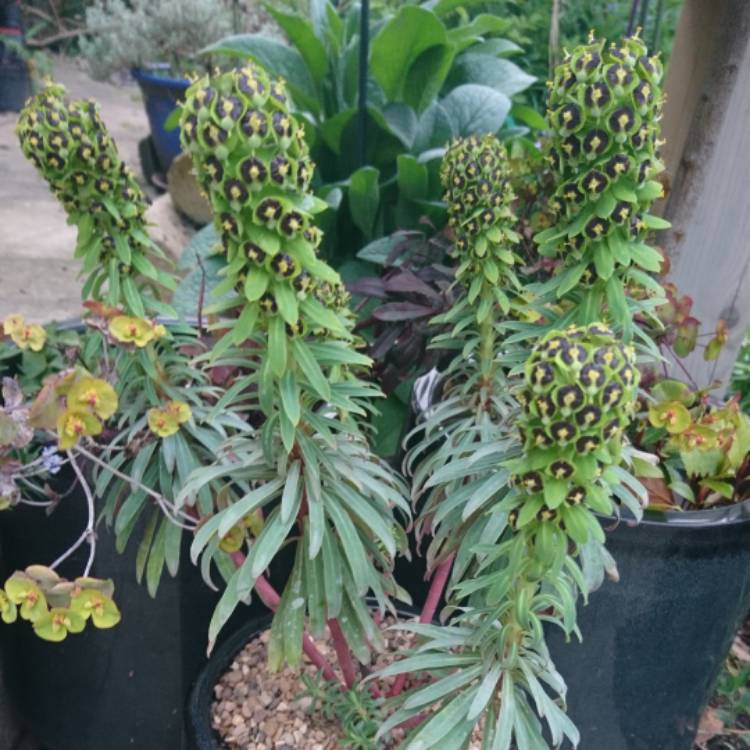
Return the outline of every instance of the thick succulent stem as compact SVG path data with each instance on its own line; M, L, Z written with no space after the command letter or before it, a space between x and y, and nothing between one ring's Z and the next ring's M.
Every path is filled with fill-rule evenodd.
M303 637L303 650L313 664L319 668L326 680L340 681L333 668L327 660L320 652L311 638L306 632ZM263 576L259 576L255 582L255 589L261 599L270 610L275 611L280 602L281 598L268 580ZM245 561L245 555L240 551L231 553L232 560L238 569Z
M348 689L352 689L357 679L357 673L353 657L345 636L337 619L333 618L328 620L328 625L341 670L343 674L345 685Z
M431 579L428 594L419 617L419 622L423 624L431 623L435 617L440 601L444 594L453 564L456 555L452 554L434 570ZM396 679L389 693L389 697L395 697L401 694L405 686L407 674L402 673Z

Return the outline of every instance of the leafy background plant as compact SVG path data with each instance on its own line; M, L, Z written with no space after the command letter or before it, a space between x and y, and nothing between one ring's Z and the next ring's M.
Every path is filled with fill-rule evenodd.
M538 115L522 106L519 97L535 80L509 58L521 50L502 36L509 24L499 16L480 12L458 26L451 19L452 3L401 4L396 10L384 5L377 7L370 29L365 145L363 155L359 150L361 134L357 108L360 43L360 5L351 3L338 12L328 0L312 0L308 16L269 7L269 12L287 35L291 45L256 34L230 36L208 47L205 52L252 59L285 77L298 115L304 120L313 159L320 168L315 192L328 202L330 209L321 225L326 233L324 251L336 267L353 258L358 246L399 229L414 229L425 215L440 227L445 221L437 174L442 149L449 138L476 132L496 132L511 125L509 115L539 125Z

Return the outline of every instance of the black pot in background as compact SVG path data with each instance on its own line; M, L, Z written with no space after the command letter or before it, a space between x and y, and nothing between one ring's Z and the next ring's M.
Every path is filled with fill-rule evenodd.
M153 145L162 169L166 174L172 162L181 152L180 135L179 126L171 130L166 129L167 120L183 97L189 85L189 81L185 79L173 78L160 69L166 66L152 66L149 70L135 69L131 73L138 83L142 92L146 111L149 121Z
M28 621L3 626L2 646L5 680L10 697L31 735L52 750L185 750L184 709L189 689L205 662L208 623L219 594L210 591L189 559L186 539L179 574L174 580L165 571L155 600L135 581L135 560L139 538L136 528L123 556L116 552L113 535L101 523L98 528L97 553L92 575L114 579L115 598L122 613L122 623L110 630L97 630L89 625L80 635L70 635L61 644L48 643L36 637ZM0 562L5 576L32 563L48 563L65 550L86 526L86 501L78 489L64 499L49 518L40 509L21 506L0 514ZM256 598L249 607L241 607L223 632L230 633L246 620L268 611ZM82 548L58 569L62 576L80 576L86 561L88 548ZM281 561L271 576L278 585L283 585L285 560ZM59 486L68 487L71 479L65 476Z
M558 630L549 633L548 641L554 662L568 684L569 714L581 732L580 750L691 750L700 718L739 625L750 609L750 500L735 506L707 511L655 514L634 528L623 523L608 535L608 548L617 562L621 581L608 583L591 595L589 605L578 609L583 642L565 643Z

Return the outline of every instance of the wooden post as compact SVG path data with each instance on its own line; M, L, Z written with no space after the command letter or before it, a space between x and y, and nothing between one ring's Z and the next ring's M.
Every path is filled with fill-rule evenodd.
M665 157L671 188L663 214L674 226L663 233L661 240L672 261L670 280L694 300L694 315L703 323L702 331L710 330L723 318L729 327L729 341L718 361L706 362L700 348L685 363L700 386L719 378L726 384L750 320L750 3L745 0L686 0L679 26L666 84L667 100L664 113Z

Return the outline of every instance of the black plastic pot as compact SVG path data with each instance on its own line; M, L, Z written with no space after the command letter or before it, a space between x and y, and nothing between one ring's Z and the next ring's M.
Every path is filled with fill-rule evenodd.
M176 578L164 576L155 600L135 580L136 539L121 556L116 552L113 535L100 524L93 575L114 578L117 600L122 612L122 622L112 630L99 631L91 627L57 645L38 639L27 621L3 627L3 669L9 695L23 723L37 740L52 750L90 750L140 748L147 750L180 750L185 749L183 707L190 687L205 661L208 622L218 595L208 589L183 549L183 563ZM85 524L86 499L73 491L48 518L37 508L20 507L2 514L0 521L1 560L4 576L31 563L50 562L77 538ZM83 549L60 566L61 575L80 576L88 551ZM263 606L254 602L248 614L257 616Z
M188 734L190 741L190 750L223 750L223 746L211 725L211 708L214 698L214 687L221 677L225 673L236 656L249 642L271 627L272 615L268 614L248 622L227 639L213 654L198 676L189 694L186 716Z
M116 551L114 535L100 522L97 527L97 550L92 576L113 579L122 621L112 630L98 630L89 626L81 634L69 636L63 643L49 643L37 638L28 622L0 625L4 683L18 716L38 742L53 750L186 750L184 707L190 688L206 661L208 623L221 592L211 592L189 559L189 539L185 537L180 569L175 579L164 573L155 600L135 579L135 562L146 514L122 555ZM48 517L38 508L19 506L0 514L0 580L30 564L48 564L68 548L86 525L86 498L77 486ZM256 596L249 606L240 607L224 628L223 634L230 634L246 620L268 612ZM293 564L292 556L290 552L276 558L270 570L271 583L282 589ZM82 574L89 551L85 545L59 567L59 574L70 578ZM67 466L55 480L55 489L62 494L73 484L73 473ZM59 329L81 329L81 322L73 320L59 324ZM3 375L13 371L12 363Z
M581 732L581 750L691 750L700 716L740 623L750 608L750 500L732 507L698 512L651 514L638 527L622 523L608 535L608 548L617 562L621 581L608 583L591 595L589 605L578 610L583 642L565 643L558 631L550 632L548 640L554 662L568 684L569 714Z

